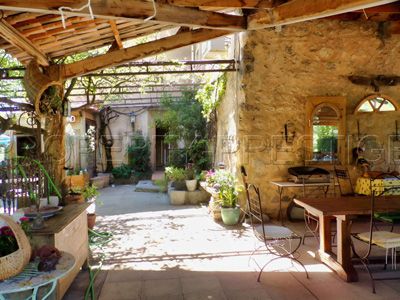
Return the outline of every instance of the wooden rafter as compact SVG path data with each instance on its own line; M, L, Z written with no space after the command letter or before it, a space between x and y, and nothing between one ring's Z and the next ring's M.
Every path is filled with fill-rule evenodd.
M134 60L140 59L160 53L207 40L208 40L232 33L228 31L203 29L192 31L179 33L169 37L131 47L110 52L105 54L90 58L77 62L61 66L61 74L63 78L67 79L79 76L106 68L122 64Z
M293 0L269 10L259 10L248 17L248 29L258 29L272 27L279 25L284 25L321 18L358 10L396 2L396 0L322 0L318 1L312 0Z
M248 9L261 8L271 8L274 1L270 0L167 0L168 3L172 5L187 7L193 7L216 8L244 8Z
M150 20L160 23L218 29L225 30L240 31L245 30L245 19L241 16L227 14L182 7L178 7L166 4L156 4L156 15ZM154 11L152 2L133 0L128 1L118 0L91 0L91 7L96 18L109 19L125 19L129 20L136 19L142 20L154 15ZM66 4L58 5L65 1L42 1L10 0L0 1L0 9L7 10L27 12L32 12L44 14L61 14L56 8ZM90 16L87 10L76 12L72 12L65 10L64 15L83 16ZM66 5L73 8L78 8L82 6L82 1L77 4L72 4Z
M109 23L113 33L115 40L115 42L120 50L121 48L122 50L123 46L122 41L120 37L120 36L115 20L109 20Z
M16 29L5 21L3 18L0 22L0 35L11 44L30 55L38 61L38 63L44 66L48 66L49 64L47 57L45 56L39 48L24 36Z

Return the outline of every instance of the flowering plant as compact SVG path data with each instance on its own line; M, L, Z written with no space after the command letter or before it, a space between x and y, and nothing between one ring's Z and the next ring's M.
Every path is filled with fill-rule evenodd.
M18 244L15 237L13 232L9 226L2 226L4 227L0 227L0 257L9 255L10 254L18 250ZM19 219L19 223L24 232L29 235L30 231L29 219L25 217L23 217Z
M238 185L235 175L226 170L218 170L214 172L209 172L206 176L206 180L209 185L213 187L218 194L218 200L222 206L227 208L232 207L236 207L239 193L241 191L241 187Z

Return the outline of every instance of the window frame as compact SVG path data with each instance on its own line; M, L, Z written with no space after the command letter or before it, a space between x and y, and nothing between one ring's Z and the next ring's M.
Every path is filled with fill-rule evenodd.
M306 128L305 132L306 136L305 145L306 149L305 154L305 160L306 164L326 164L330 165L339 163L345 161L346 146L346 142L345 138L346 134L346 98L342 96L315 96L313 97L308 97L306 104ZM316 110L326 105L334 109L338 116L338 118L332 121L326 120L321 123L321 125L329 125L338 127L338 143L337 160L321 161L313 160L313 124L314 126L313 118Z
M382 94L372 94L360 100L356 106L355 111L354 109L354 114L377 113L383 113L390 112L399 111L399 106L396 101L392 98L386 95ZM381 111L380 109L383 103L377 109L371 104L370 100L372 100L378 98L378 97L384 99L388 101L394 106L395 110L393 111ZM371 107L374 111L359 111L359 110L364 104L364 103L368 101L369 102Z

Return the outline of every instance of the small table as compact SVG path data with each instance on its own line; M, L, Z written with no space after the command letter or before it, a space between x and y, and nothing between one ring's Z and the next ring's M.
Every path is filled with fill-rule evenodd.
M313 214L319 217L320 246L316 256L319 260L327 265L332 269L346 282L358 281L358 276L353 266L351 256L351 244L350 221L352 216L361 215L366 215L371 214L371 201L369 197L344 197L342 196L323 199L309 198L300 198L294 199L295 203L304 208ZM400 196L382 196L376 201L374 210L377 212L388 212L396 210L400 210ZM337 254L332 254L331 225L332 216L336 218L337 234Z
M48 272L41 272L37 271L37 262L32 262L27 265L21 273L4 281L0 282L0 300L6 300L6 294L17 293L31 290L31 296L27 299L38 299L38 292L39 288L47 285L51 285L49 291L39 299L43 300L48 299L54 291L56 287L58 279L59 279L66 275L75 265L75 260L74 256L66 252L61 252L62 256L59 261L56 267L56 270Z
M298 183L287 181L271 181L271 185L272 184L278 187L279 199L279 213L278 217L281 221L282 225L283 223L282 210L282 200L283 192L285 188L302 188L303 190L303 198L305 195L305 190L307 187L311 187L324 188L324 194L325 198L328 191L331 184L331 182L319 183Z

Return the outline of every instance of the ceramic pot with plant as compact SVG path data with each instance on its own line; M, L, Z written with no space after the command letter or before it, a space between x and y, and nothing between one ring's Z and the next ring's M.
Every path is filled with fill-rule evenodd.
M69 192L64 198L65 204L71 204L80 203L84 203L84 198L82 195L82 188L72 187Z
M165 174L170 181L172 181L173 185L173 187L177 190L186 190L186 186L185 179L186 175L185 173L185 169L181 168L173 167L166 167L165 170Z
M85 187L82 192L82 196L83 196L86 202L91 203L89 207L87 209L88 224L88 228L93 229L96 219L96 203L98 203L97 196L100 194L96 186L95 186L91 184L86 186Z
M238 204L238 197L240 189L233 174L227 171L223 170L219 170L217 173L217 179L216 177L217 185L219 202L221 206L221 213L222 221L227 225L234 225L238 223L240 215L240 207Z
M195 173L193 167L191 167L189 166L186 170L185 174L186 176L185 182L187 190L191 192L195 191L197 188L197 180L195 177Z

